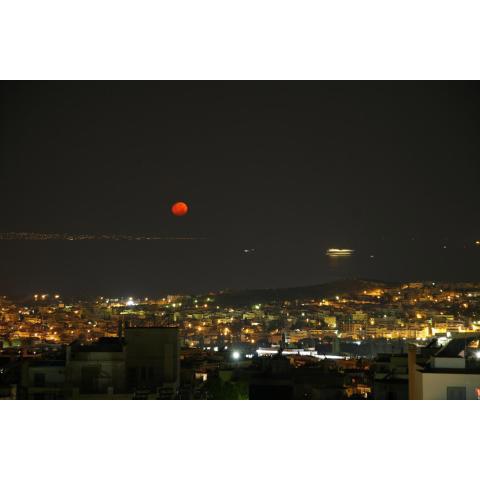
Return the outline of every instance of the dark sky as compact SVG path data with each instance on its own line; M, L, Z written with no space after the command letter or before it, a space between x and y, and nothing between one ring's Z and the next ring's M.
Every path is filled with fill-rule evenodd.
M147 234L202 236L207 240L184 242L0 242L0 293L30 294L35 291L58 291L71 294L157 294L233 288L274 287L312 284L340 278L480 280L480 248L473 245L480 236L479 216L480 198L480 84L472 82L0 82L1 133L0 231ZM355 257L333 262L324 255L327 247L355 248ZM177 199L187 201L192 211L184 218L173 218L168 209ZM242 254L243 248L256 248L254 254Z

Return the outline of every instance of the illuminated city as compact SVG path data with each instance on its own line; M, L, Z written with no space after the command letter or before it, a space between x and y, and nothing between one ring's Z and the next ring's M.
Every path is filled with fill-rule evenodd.
M67 298L56 292L39 292L21 301L4 297L0 299L1 387L2 397L35 398L167 398L190 399L229 398L288 398L297 399L408 398L408 350L415 346L420 354L419 363L425 363L454 341L462 343L462 363L474 368L480 368L480 283L450 283L420 282L394 285L368 281L354 280L304 288L303 294L289 290L246 292L224 292L205 295L172 295L161 298L140 297L79 299ZM130 345L140 340L148 342L139 349L147 348L149 339L156 336L162 342L165 335L179 347L170 350L169 368L159 368L151 357L142 368L155 370L159 384L151 384L148 375L129 384ZM263 299L262 303L251 303L253 296ZM137 333L147 337L132 337Z
M292 480L302 475L370 480L410 476L424 480L455 480L478 471L478 408L480 404L480 125L479 1L379 1L123 1L101 0L77 2L28 0L1 2L0 121L0 340L1 474L7 479L134 479L153 476L200 480L221 476L233 480Z
M154 235L135 235L113 234L82 234L60 233L48 233L26 232L0 232L0 240L9 241L103 241L156 241L169 240L173 241L180 240L202 240L202 238L186 237L169 237Z
M0 399L339 400L480 399L480 233L476 220L479 208L478 131L473 122L480 100L478 88L469 83L403 82L392 84L371 82L172 82L3 82L1 112L8 121L2 131L2 168L0 204L5 206L0 222Z

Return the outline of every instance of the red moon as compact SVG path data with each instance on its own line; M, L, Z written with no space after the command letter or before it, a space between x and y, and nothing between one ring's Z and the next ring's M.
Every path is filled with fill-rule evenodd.
M188 205L186 203L182 202L177 202L171 207L171 211L173 215L178 216L183 216L187 214L189 209Z

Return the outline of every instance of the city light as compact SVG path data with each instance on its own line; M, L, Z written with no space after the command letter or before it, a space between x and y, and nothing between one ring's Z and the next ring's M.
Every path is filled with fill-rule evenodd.
M330 257L348 257L353 255L355 251L351 249L349 249L331 248L327 250L326 255Z
M25 302L15 303L5 297L0 297L0 331L9 333L2 337L5 353L15 342L15 348L22 346L18 357L45 359L52 344L61 348L78 344L95 350L97 343L100 352L112 338L117 338L130 328L176 328L180 337L180 363L202 353L195 361L196 375L203 378L205 365L212 369L212 378L216 378L215 369L248 368L260 373L262 366L253 359L263 357L262 362L276 362L281 356L284 369L323 368L322 362L328 361L328 372L365 369L365 385L357 393L362 395L370 388L377 355L389 342L388 351L406 352L408 344L415 343L420 349L432 342L440 349L463 335L472 335L473 340L466 351L470 357L480 360L480 336L479 317L475 315L480 303L480 284L440 284L434 287L430 281L420 286L372 285L351 291L339 289L336 285L327 309L325 295L287 302L281 299L263 303L250 301L242 306L222 306L220 310L211 307L218 299L210 294L210 303L196 303L189 296L171 295L166 298L151 298L148 305L132 309L137 303L134 297L118 297L100 301L97 295L90 300L74 299L64 303L55 298L60 294L30 294ZM127 315L128 326L119 325L118 317ZM397 296L407 288L408 295ZM348 397L352 391L341 393Z

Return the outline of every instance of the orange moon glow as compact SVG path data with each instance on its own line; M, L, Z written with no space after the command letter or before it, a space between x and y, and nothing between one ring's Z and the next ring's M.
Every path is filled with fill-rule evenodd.
M178 216L183 216L187 214L189 209L188 205L186 203L182 202L176 202L171 208L173 215Z

